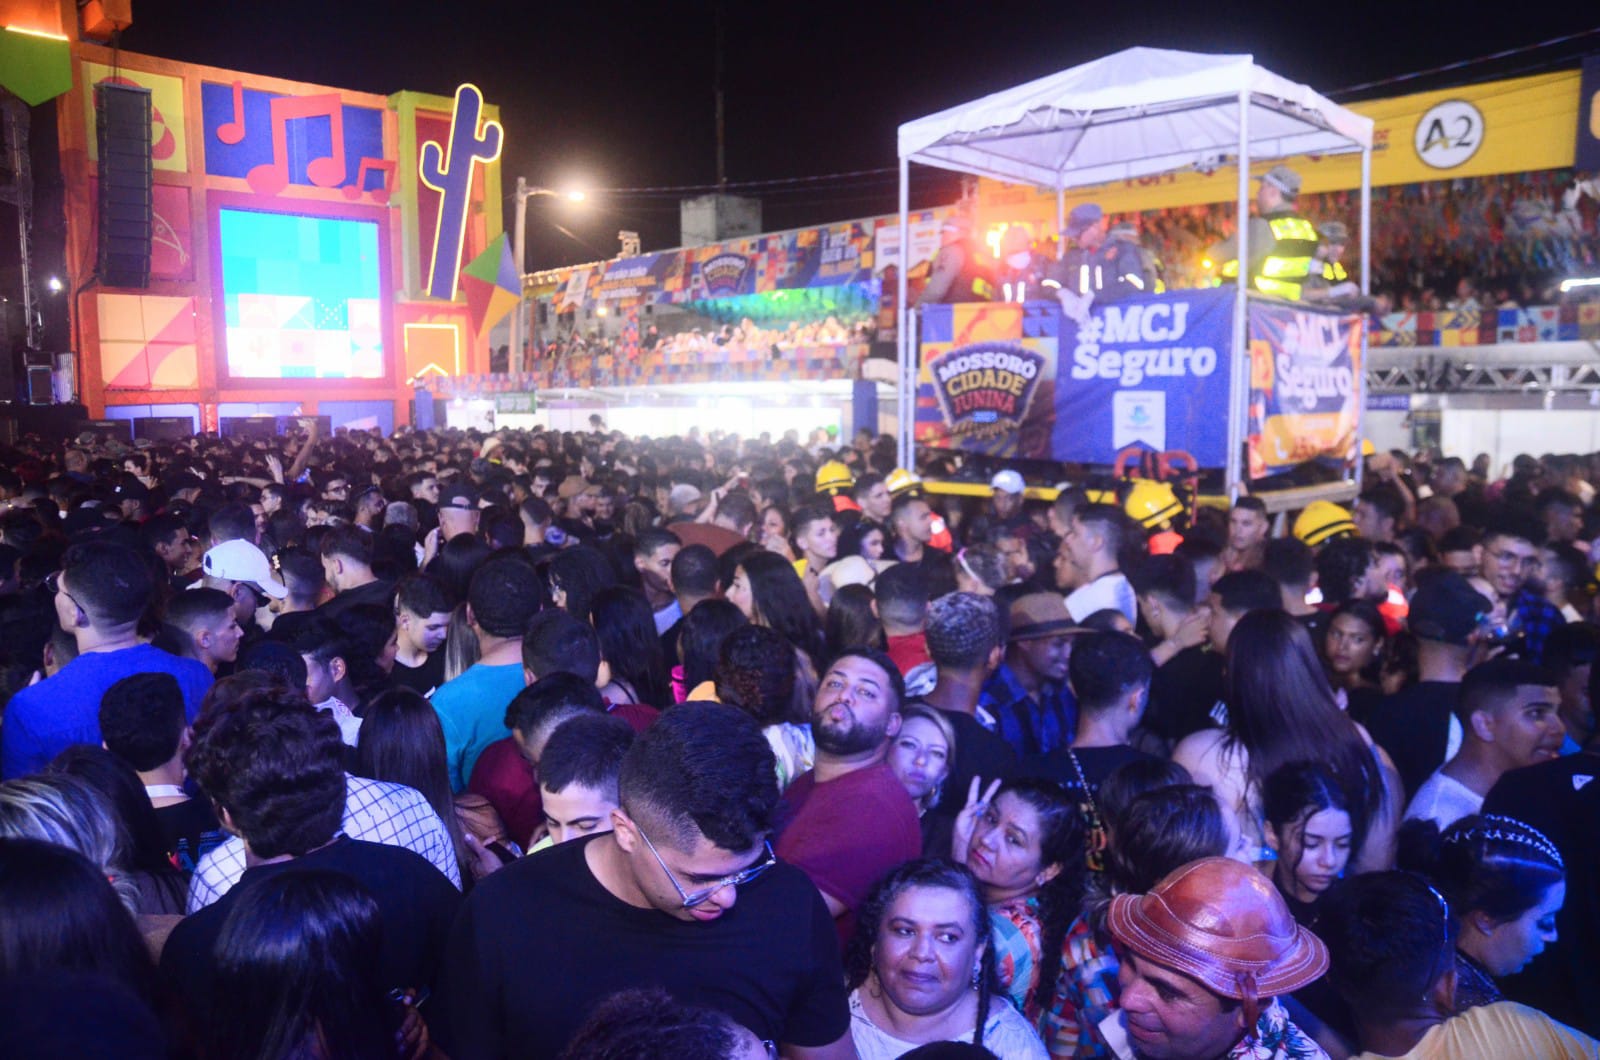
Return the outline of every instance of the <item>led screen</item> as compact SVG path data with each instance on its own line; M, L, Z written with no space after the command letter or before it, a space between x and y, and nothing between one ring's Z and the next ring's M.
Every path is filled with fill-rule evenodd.
M377 222L222 209L219 216L227 375L237 378L382 378L384 370Z

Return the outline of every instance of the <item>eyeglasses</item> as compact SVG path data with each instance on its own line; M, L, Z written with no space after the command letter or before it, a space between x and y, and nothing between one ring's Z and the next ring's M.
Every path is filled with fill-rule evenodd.
M704 903L719 891L729 887L737 887L748 883L759 877L776 864L776 858L769 840L764 841L766 856L763 861L751 867L718 880L708 887L692 892L685 891L675 875L662 858L652 842L642 829L637 829L647 846L679 894L685 909L692 909Z
M82 605L69 593L62 588L60 582L62 572L58 570L47 575L43 583L52 595L65 595L78 610L83 610Z

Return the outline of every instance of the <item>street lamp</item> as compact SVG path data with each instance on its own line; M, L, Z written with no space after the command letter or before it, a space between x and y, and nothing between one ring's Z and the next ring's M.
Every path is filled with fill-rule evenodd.
M510 347L521 364L522 360L522 322L524 307L525 245L525 227L528 198L538 196L551 196L575 203L585 201L586 193L580 190L560 191L544 187L530 185L519 175L515 192L516 202L513 236L513 255L517 271L518 299L511 326Z

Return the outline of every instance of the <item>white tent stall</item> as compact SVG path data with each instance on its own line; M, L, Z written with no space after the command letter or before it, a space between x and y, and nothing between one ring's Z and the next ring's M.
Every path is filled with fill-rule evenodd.
M1216 55L1148 48L1132 48L902 125L898 131L900 246L908 244L909 170L911 162L1056 191L1059 228L1066 189L1189 169L1209 170L1235 163L1238 168L1238 260L1247 261L1250 163L1306 155L1362 153L1360 275L1364 294L1369 286L1372 121L1255 64L1250 55ZM907 304L907 270L898 269L899 453L902 466L912 467L918 356ZM1243 477L1242 456L1248 381L1245 352L1246 298L1240 297L1233 312L1227 487L1235 493Z

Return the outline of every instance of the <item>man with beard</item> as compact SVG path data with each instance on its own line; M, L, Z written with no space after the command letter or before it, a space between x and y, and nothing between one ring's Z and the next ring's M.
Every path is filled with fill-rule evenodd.
M814 702L811 725L816 746L815 767L797 778L783 794L775 849L779 858L802 869L821 893L844 941L852 935L856 913L874 882L892 868L921 854L921 836L916 806L884 760L889 744L900 728L905 683L891 659L874 649L845 650L822 677Z

